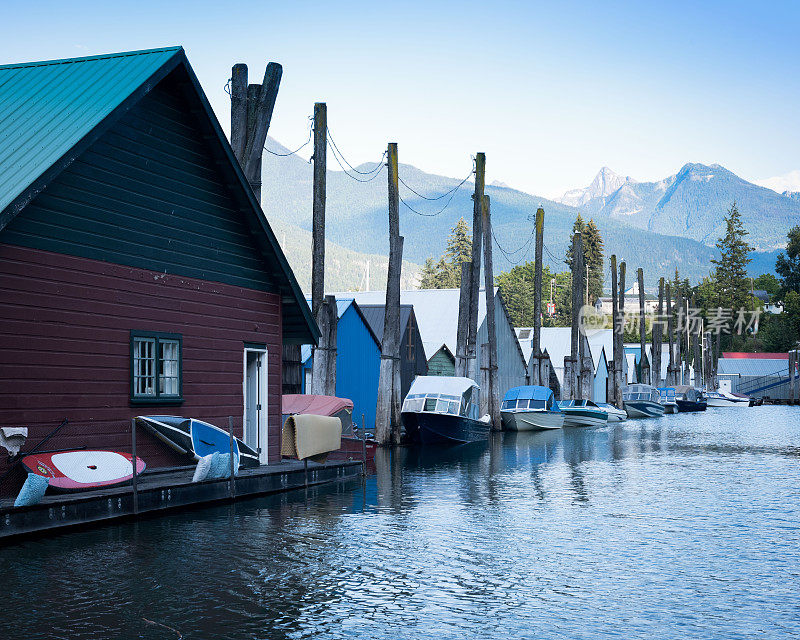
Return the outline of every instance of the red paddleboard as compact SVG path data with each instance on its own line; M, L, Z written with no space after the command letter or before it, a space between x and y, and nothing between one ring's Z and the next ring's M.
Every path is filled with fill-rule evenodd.
M132 456L127 453L99 450L80 450L50 453L35 453L22 458L22 464L29 472L49 478L49 486L56 489L72 491L111 486L124 483L131 480L133 476ZM137 475L141 474L146 466L143 460L137 457L136 466Z

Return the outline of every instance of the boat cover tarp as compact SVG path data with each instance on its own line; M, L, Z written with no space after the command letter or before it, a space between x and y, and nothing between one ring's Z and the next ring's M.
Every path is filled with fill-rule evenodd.
M553 394L551 389L541 386L529 385L511 388L504 396L504 400L538 400L547 401Z
M317 462L325 462L330 452L335 451L341 448L342 425L339 418L306 414L290 415L283 424L281 455L295 457L300 460L308 459Z
M465 377L435 376L417 376L411 386L408 394L439 394L460 396L472 387L477 386L473 380Z
M348 399L333 396L300 394L286 394L282 396L282 414L286 415L291 414L309 414L325 416L333 416L344 409L348 409L351 413L354 405L352 401Z

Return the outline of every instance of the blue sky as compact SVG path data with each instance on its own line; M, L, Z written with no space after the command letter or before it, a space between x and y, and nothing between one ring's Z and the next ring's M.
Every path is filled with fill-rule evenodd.
M762 179L800 169L800 129L797 125L800 3L786 2L457 2L239 2L234 10L219 2L81 2L3 2L1 63L77 56L182 44L224 127L228 127L229 101L223 89L234 62L246 62L259 82L267 60L280 61L285 71L270 134L290 148L304 142L313 101L327 101L331 131L345 155L353 162L375 162L389 141L398 141L400 160L432 172L463 178L476 151L487 152L487 181L499 180L533 193L551 197L588 183L602 165L640 180L660 179L677 171L686 162L718 162L746 179Z

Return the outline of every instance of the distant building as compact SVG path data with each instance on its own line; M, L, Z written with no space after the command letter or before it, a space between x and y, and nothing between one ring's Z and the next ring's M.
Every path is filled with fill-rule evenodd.
M789 377L788 354L784 353L758 353L724 352L722 357L718 360L718 376L721 386L730 386L731 391L758 398L768 397L774 399L788 399L789 393Z

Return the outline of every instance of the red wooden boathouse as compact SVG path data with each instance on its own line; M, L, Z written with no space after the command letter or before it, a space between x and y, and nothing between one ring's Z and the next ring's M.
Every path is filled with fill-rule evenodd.
M317 342L318 330L289 265L242 172L181 47L0 67L0 426L28 426L30 443L35 443L66 417L71 422L57 445L130 449L130 417L142 414L169 414L197 417L224 427L233 415L236 434L262 449L262 462L279 462L281 403L281 344ZM137 434L140 454L151 468L177 464L181 460L147 434ZM0 474L8 462L0 455Z

